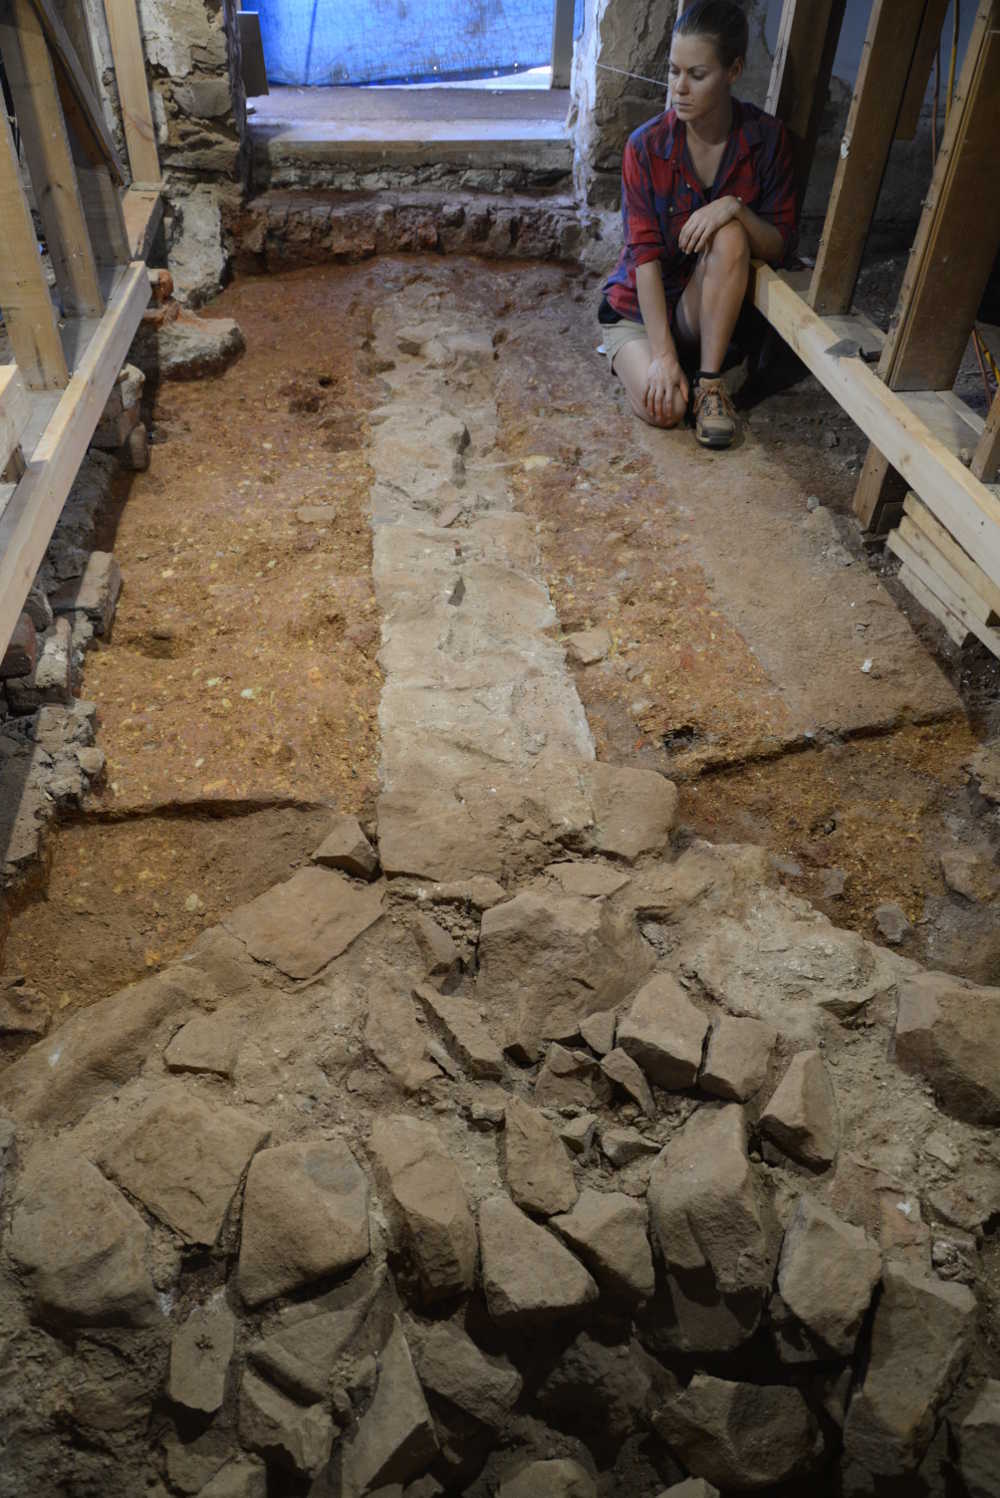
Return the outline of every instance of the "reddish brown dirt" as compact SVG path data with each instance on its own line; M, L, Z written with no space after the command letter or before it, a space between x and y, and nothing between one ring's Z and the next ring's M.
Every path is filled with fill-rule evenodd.
M631 418L594 350L593 289L555 267L489 266L423 258L238 281L211 309L237 317L247 338L248 354L219 380L164 386L155 401L153 467L130 483L104 538L121 561L126 584L112 643L90 657L83 691L100 705L99 741L108 756L108 788L94 808L104 818L139 813L137 820L84 822L55 837L48 897L16 915L4 955L3 976L24 972L58 1009L87 1002L178 955L205 924L290 872L315 846L330 811L269 810L234 819L205 819L203 810L285 797L369 816L377 781L378 622L371 593L364 413L383 398L365 346L372 304L413 273L440 284L449 318L466 300L496 318L502 441L510 458L548 457L514 480L522 507L537 519L547 574L565 631L604 623L615 641L609 661L576 673L601 757L682 776L681 818L686 834L762 842L801 867L789 880L839 922L872 934L874 906L895 899L914 921L945 899L938 852L972 824L966 764L977 741L963 719L803 753L779 753L784 706L686 548L690 526L634 442ZM859 440L820 393L765 402L749 419L769 442L776 412L789 414L775 437L791 476L830 506L849 503ZM935 948L921 926L904 950L966 971L979 962L958 912L946 945ZM736 762L727 772L699 776L699 754L707 746ZM301 523L294 512L305 505L335 505L338 518L329 524ZM737 482L750 486L754 476L737 453L729 457ZM816 443L826 425L841 433L835 450ZM183 816L145 816L158 806L186 810Z

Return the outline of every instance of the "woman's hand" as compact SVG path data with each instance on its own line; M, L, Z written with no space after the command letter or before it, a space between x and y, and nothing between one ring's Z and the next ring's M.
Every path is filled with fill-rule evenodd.
M678 234L678 246L685 254L697 254L707 250L715 233L739 214L742 205L737 197L728 196L710 203L692 213Z
M682 420L686 411L689 395L688 382L676 357L663 356L653 359L649 366L644 397L645 407L657 424L673 425Z

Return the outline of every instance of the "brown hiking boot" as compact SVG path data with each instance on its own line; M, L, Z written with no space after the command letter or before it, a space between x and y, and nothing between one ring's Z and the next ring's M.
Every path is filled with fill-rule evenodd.
M694 395L693 412L696 438L701 444L711 448L728 448L733 442L738 432L738 419L723 378L703 379L698 381Z

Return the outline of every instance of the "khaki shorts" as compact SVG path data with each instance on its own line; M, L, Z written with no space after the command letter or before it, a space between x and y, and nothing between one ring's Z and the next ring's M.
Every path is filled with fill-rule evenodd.
M613 370L616 356L624 345L635 340L648 338L645 325L624 318L617 323L600 324L601 343L598 351L605 353Z

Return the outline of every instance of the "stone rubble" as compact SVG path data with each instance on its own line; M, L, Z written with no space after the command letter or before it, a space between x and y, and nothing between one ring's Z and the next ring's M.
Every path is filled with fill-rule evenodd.
M372 453L376 578L385 619L384 788L368 831L331 810L330 834L308 865L204 934L185 958L64 1021L36 1011L26 982L1 991L0 1014L42 1036L0 1074L0 1299L4 1440L0 1495L101 1492L103 1498L263 1498L265 1492L326 1498L718 1498L752 1491L835 1498L977 1498L996 1492L1000 1412L991 1326L994 1210L1000 1188L994 1116L999 990L945 979L834 926L784 890L762 849L670 844L677 794L661 778L598 766L557 637L532 535L515 514L506 470L491 466L496 427L487 326L420 331L430 315L418 276L374 332L374 353L393 362ZM94 711L81 704L39 708L30 737L2 724L3 754L24 771L38 752L82 796ZM83 577L90 548L67 535L48 572L45 597ZM54 629L36 596L32 628Z

